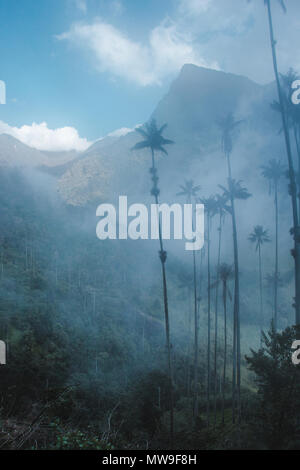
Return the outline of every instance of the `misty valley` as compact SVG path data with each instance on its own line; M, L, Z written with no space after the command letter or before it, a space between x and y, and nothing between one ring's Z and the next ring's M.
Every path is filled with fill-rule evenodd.
M172 2L180 27L188 17L189 35L175 34L175 24L169 18L152 29L146 46L117 30L126 15L128 32L138 22L128 3L134 3L141 18L150 15L150 6L134 2L99 2L98 11L92 1L66 2L64 13L57 19L47 0L33 23L37 35L28 39L30 54L18 65L11 64L14 80L6 84L6 98L0 130L0 450L85 450L108 451L102 464L127 464L135 467L136 457L114 456L113 451L300 450L300 144L299 63L286 57L280 19L289 9L289 1L244 2L250 13L238 22L236 3L226 21L215 0L194 2L187 17L187 1ZM205 63L192 53L195 23L207 17L214 25L213 31L200 33L203 47L226 36L226 40L214 43L213 52L222 56ZM45 95L44 68L49 79L45 106L52 128L55 116L60 127L54 130L42 121L38 100ZM88 47L88 57L101 62L84 67L75 54L78 45ZM258 23L257 55L248 57L247 39ZM250 58L258 72L268 66L265 79L253 80L248 65ZM17 79L25 73L23 99L15 93ZM244 74L228 59L226 50L246 67ZM136 125L108 132L104 131L115 123L129 125L134 118ZM30 55L37 54L30 77L26 76ZM71 27L67 30L67 15L77 15ZM104 10L116 26L103 23ZM88 137L81 137L71 123L76 123ZM31 127L24 112L37 116ZM69 101L67 88L74 89L77 97ZM51 46L42 29L51 28ZM47 47L47 55L38 56L38 47ZM33 87L39 99L29 103ZM83 73L91 87L81 85ZM55 113L50 102L61 104ZM171 455L161 462L175 463ZM63 51L64 41L73 46ZM261 43L268 54L260 55ZM162 33L164 47L157 44ZM25 12L20 10L18 27ZM296 17L296 3L290 17ZM19 37L20 55L24 44ZM83 119L77 112L81 106Z

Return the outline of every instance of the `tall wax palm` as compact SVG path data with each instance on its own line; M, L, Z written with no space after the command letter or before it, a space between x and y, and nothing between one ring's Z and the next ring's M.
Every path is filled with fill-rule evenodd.
M287 74L280 74L281 78L282 85L282 93L284 104L286 118L289 131L293 133L294 137L296 152L297 150L298 170L298 174L294 176L296 176L298 187L298 218L299 220L300 208L300 190L299 192L300 184L300 107L292 103L292 96L293 90L292 85L294 81L299 80L300 77L297 72L290 68ZM275 101L271 104L271 108L280 113L281 113L281 107L279 101ZM279 132L282 133L282 127Z
M194 400L193 411L194 417L196 420L198 413L198 354L198 307L197 284L196 259L195 251L193 249L192 253L193 257L193 273L194 295ZM201 188L200 186L195 186L193 180L187 180L184 185L180 186L181 191L176 196L185 196L187 204L192 204L194 198L196 198L197 194Z
M194 290L194 284L192 275L185 271L181 271L179 274L179 282L180 280L179 288L187 290L188 304L189 308L188 310L187 327L188 338L187 351L186 374L187 392L187 396L190 396L190 346L191 324L191 297Z
M288 126L291 130L293 134L297 153L297 173L296 178L298 186L298 218L299 220L300 208L300 106L293 104L292 99L293 88L292 87L293 82L300 79L299 74L291 68L286 75L281 74L281 78L283 85L283 94L285 98L286 104L286 113ZM278 110L279 104L276 102L274 107L276 110L276 104Z
M233 150L233 137L234 133L242 123L244 121L240 120L236 121L234 117L233 113L228 113L226 116L218 121L219 127L221 128L222 136L221 143L223 152L226 158L228 169L228 178L232 179L231 161L230 157Z
M210 234L211 230L211 221L216 213L216 201L215 196L211 196L207 198L199 198L199 202L203 203L205 208L207 221L207 244L207 293L208 317L207 344L207 426L211 425L210 424L210 403L211 381L211 277L210 254L210 248L211 238Z
M225 410L225 390L226 384L227 362L227 294L231 301L232 299L231 293L228 286L229 281L234 278L234 273L233 266L229 265L223 262L218 268L218 275L215 284L217 286L222 283L222 297L223 301L224 323L224 346L223 363L222 398L222 423L224 426L225 420L224 412Z
M265 279L266 285L267 287L272 289L272 295L274 299L274 296L275 284L277 287L278 292L280 288L284 286L284 284L280 274L280 272L279 271L276 275L275 271L267 274L266 275L264 279ZM275 320L273 317L273 326L275 332L274 324L275 326Z
M155 152L160 152L167 154L164 146L173 143L173 141L163 137L162 133L167 128L167 123L160 127L158 127L155 119L151 119L151 121L143 126L135 129L143 138L143 140L135 145L132 150L136 150L149 148L151 152L152 164L150 171L153 186L150 193L155 197L155 202L158 208L159 202L159 197L160 191L158 187L158 174L155 162ZM170 396L170 434L171 446L173 445L174 425L173 396L173 380L171 354L170 333L169 313L168 304L167 284L165 264L167 259L167 253L164 249L162 236L161 221L160 213L158 213L159 239L160 246L159 257L161 262L162 272L163 289L164 303L165 323L167 349L169 378Z
M296 179L293 162L290 138L287 115L286 114L284 94L281 87L280 78L277 61L276 46L277 41L275 40L272 15L271 0L263 0L267 8L269 31L271 45L273 65L277 88L277 89L282 121L282 125L285 141L287 155L290 186L290 192L292 204L293 220L293 224L292 233L294 241L294 247L293 254L295 265L295 310L296 324L300 324L300 238L299 213L297 203L297 190ZM282 0L277 0L285 14L286 10L285 2Z
M193 180L188 180L182 185L180 185L181 192L177 193L177 196L185 196L188 204L190 204L192 203L192 199L197 197L199 190L200 192L201 186L195 186Z
M229 177L228 182L228 189L220 185L220 187L223 191L225 197L230 201L230 206L226 209L231 215L232 220L234 253L234 270L235 274L234 281L234 311L233 346L232 397L232 418L235 423L235 413L236 391L237 391L238 416L240 421L240 397L241 375L241 358L240 335L240 317L239 306L240 302L239 291L239 268L238 245L237 229L235 207L235 200L247 200L251 195L246 188L241 185L241 181L237 181ZM230 169L230 159L228 156L229 167Z
M219 234L218 249L217 268L216 275L216 281L215 288L216 286L215 309L215 327L214 350L214 423L216 426L217 398L217 365L218 343L218 304L219 282L218 283L219 276L219 272L221 257L222 230L226 214L226 206L227 200L224 195L216 194L216 210L219 217L219 225L218 230Z
M274 192L275 218L275 255L274 288L274 328L277 332L278 320L278 282L279 272L278 249L278 188L279 182L283 175L285 170L283 164L278 160L273 159L268 162L268 164L262 167L262 174L269 182L269 192L275 191Z
M260 302L260 323L261 339L262 341L263 327L263 296L262 273L262 264L261 249L263 244L270 242L270 239L268 234L268 230L266 230L260 225L255 226L253 231L248 238L251 243L255 244L256 251L258 252L259 270L259 280Z
M235 422L235 398L236 386L237 384L238 396L238 404L239 406L240 388L240 324L239 317L240 313L239 298L239 266L238 249L237 232L234 197L231 190L232 180L231 157L233 149L233 137L242 122L241 120L236 121L232 112L230 113L218 122L221 130L221 143L223 152L227 162L228 174L228 191L223 192L230 201L230 211L232 220L233 234L234 264L235 275L234 290L234 320L233 343L233 369L232 392L232 398L233 422Z

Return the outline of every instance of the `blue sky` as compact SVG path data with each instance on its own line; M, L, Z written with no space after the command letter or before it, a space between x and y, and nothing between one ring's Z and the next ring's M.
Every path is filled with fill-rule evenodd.
M126 127L131 128L147 119L185 62L192 62L200 65L246 75L259 82L265 83L273 79L267 33L265 9L262 0L253 0L251 4L240 0L38 0L0 0L0 50L2 67L0 79L7 83L7 104L0 107L1 111L2 132L9 132L26 142L41 148L58 149L69 148L74 140L74 147L85 147L87 143L119 128ZM283 70L300 65L297 45L300 32L300 5L298 0L287 0L288 14L284 16L274 1L274 16L276 31L282 40L279 44L280 64ZM73 129L65 131L66 145L63 141L65 126ZM60 143L52 143L57 136ZM77 132L86 142L80 141Z

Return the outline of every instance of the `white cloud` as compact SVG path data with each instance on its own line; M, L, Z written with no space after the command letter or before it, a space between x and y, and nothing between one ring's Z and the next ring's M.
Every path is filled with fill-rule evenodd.
M200 66L217 68L217 64L213 62L209 63L199 54L199 47L195 50L189 34L178 31L175 23L167 20L162 23L151 31L146 45L132 40L119 30L110 24L98 20L91 24L74 24L69 31L56 37L60 40L66 40L78 46L83 47L93 53L95 67L101 72L110 72L113 76L123 78L143 86L161 84L162 80L171 74L177 73L185 63L193 63Z
M177 0L177 9L173 15L178 29L190 32L193 36L193 45L201 44L202 51L208 60L215 59L223 71L244 75L260 83L266 83L274 80L269 37L267 11L263 1L229 0ZM282 9L277 1L272 2L272 10L275 34L277 42L278 64L281 71L286 72L289 67L299 68L299 56L298 52L300 20L299 22L300 0L291 0L286 2L287 14L283 13Z
M135 128L131 128L124 127L117 129L107 134L107 137L121 137L126 135L131 132L133 132ZM138 127L137 125L136 127Z
M262 0L249 2L242 0L174 0L175 7L172 11L172 20L168 17L149 32L148 39L142 41L136 40L111 24L100 19L89 24L85 23L72 25L71 29L58 37L78 46L90 54L95 68L102 72L107 72L113 77L119 77L143 86L161 84L167 77L176 75L183 64L189 62L201 66L220 69L229 72L244 75L260 83L267 83L274 79L270 49L268 28L267 11ZM290 0L287 4L287 14L284 14L278 2L274 2L273 11L274 28L277 41L278 63L281 71L286 72L289 67L300 68L298 49L300 24L299 17L299 0ZM111 0L111 4L117 5L120 0Z
M88 148L91 143L85 138L80 138L76 129L72 127L66 127L54 129L49 129L46 121L39 124L35 123L31 125L24 125L20 127L13 127L2 121L0 121L0 134L5 133L11 135L29 146L40 150L57 151L67 151L72 150L83 151Z

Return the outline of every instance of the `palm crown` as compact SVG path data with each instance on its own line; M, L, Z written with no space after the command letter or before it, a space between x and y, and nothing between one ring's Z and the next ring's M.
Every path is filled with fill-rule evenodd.
M194 186L194 181L192 180L187 180L189 181L185 181L184 185L180 185L181 192L177 193L177 196L185 196L190 200L193 198L191 197L196 197L201 188L201 186Z
M167 128L167 124L165 124L159 128L157 124L155 119L151 119L148 123L144 124L144 126L136 128L136 132L143 136L144 140L136 144L131 150L136 150L145 148L149 148L153 151L159 151L167 154L167 152L163 146L174 143L172 140L167 139L162 136L163 131Z
M223 195L227 200L231 198L232 196L234 200L235 199L245 200L252 196L251 195L246 188L241 185L242 181L240 180L231 179L230 181L229 179L229 188L225 188L224 186L220 185L219 186L223 191Z
M222 149L224 153L228 154L232 152L233 145L232 138L233 131L242 123L242 120L236 121L235 121L233 113L229 113L223 118L218 121L219 127L221 128L222 132Z
M216 202L217 210L221 217L224 217L226 213L227 207L227 203L228 199L226 195L224 194L216 194L215 198Z
M226 282L229 280L234 278L234 273L233 266L226 263L222 263L219 267L218 272L218 276L221 281Z
M296 123L300 123L300 119L299 106L296 106L292 103L291 96L293 92L292 85L294 81L299 80L299 76L297 72L290 68L287 74L281 74L282 90L283 91L282 96L283 103L284 107L284 110L287 114L288 121L287 123L290 128ZM271 104L271 108L275 111L280 113L282 112L280 104L278 101L274 100ZM279 132L280 134L282 131L282 127Z
M217 279L211 286L212 288L216 287L219 283L223 283L226 287L227 292L231 301L232 298L231 293L228 287L227 286L228 281L234 279L234 271L233 266L228 264L224 262L219 265L217 272Z
M268 230L266 230L260 225L256 225L258 226L255 226L253 231L250 235L248 239L249 239L249 241L256 244L256 250L262 245L265 243L270 242L270 238L268 234Z
M286 171L285 167L281 162L280 160L272 159L268 162L268 164L261 167L262 171L262 175L269 181L269 192L271 192L272 184L277 185L282 176L284 175Z
M199 202L203 204L207 213L209 217L213 217L217 212L217 203L216 199L214 195L212 195L207 198L201 197L202 198L198 198L197 202Z

